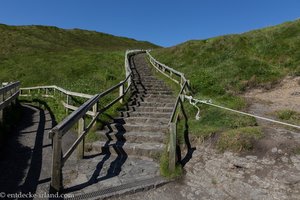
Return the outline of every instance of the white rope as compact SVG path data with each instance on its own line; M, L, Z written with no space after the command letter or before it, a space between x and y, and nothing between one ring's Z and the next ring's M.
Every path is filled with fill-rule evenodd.
M188 99L190 104L197 108L198 111L195 117L196 120L200 120L200 109L196 104L200 102L200 103L205 102L211 103L211 100L199 100L195 99L191 96L189 96L185 95L185 98Z
M275 123L292 127L299 129L300 129L300 126L287 123L271 119L263 117L248 113L236 110L221 106L217 105L212 103L211 100L200 100L196 99L191 96L189 96L185 95L185 98L188 99L193 106L197 107L198 110L196 117L197 120L201 118L198 116L200 114L200 110L198 106L195 105L198 103L200 103L216 107L222 109L226 110L240 114L249 116L260 119L271 122Z

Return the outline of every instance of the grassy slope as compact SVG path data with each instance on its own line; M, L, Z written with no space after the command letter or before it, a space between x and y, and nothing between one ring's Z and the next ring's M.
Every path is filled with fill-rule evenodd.
M118 82L124 78L124 53L126 49L143 48L155 48L156 46L147 42L142 42L127 38L114 36L97 32L81 30L77 29L69 30L60 29L56 27L40 26L14 26L0 25L0 82L20 80L23 86L30 86L54 84L75 91L90 93L95 93L103 90Z
M44 85L56 85L74 91L92 94L99 93L111 87L125 78L124 65L124 55L126 49L142 49L157 48L157 46L148 42L144 42L122 37L117 37L112 35L90 31L76 29L70 30L66 30L55 27L43 26L9 26L0 24L0 82L14 81L19 80L22 87ZM59 101L40 97L38 98L24 98L30 102L36 102L45 101L54 114L57 122L61 121L66 115L65 110ZM116 97L118 90L116 94L110 95L101 100L101 105L105 105L115 95ZM106 112L109 114L114 114L116 108L115 107ZM75 99L75 101L84 101L81 99Z
M231 93L235 94L245 91L247 87L251 87L267 83L271 83L279 79L288 74L295 75L300 75L300 20L286 23L280 25L259 30L253 31L238 35L228 35L205 40L191 41L170 48L154 51L153 54L161 61L185 73L191 81L196 92L204 95L215 96L223 95L227 93Z
M203 98L211 98L214 103L225 105L233 108L242 109L247 105L239 95L248 89L254 87L269 87L285 76L288 75L300 76L300 20L289 22L276 26L237 35L230 35L222 36L205 40L199 40L189 41L174 47L152 51L152 53L158 60L176 69L185 73L187 78L190 79L196 97ZM191 132L204 137L213 133L228 132L232 133L232 129L239 129L243 130L243 127L248 127L255 126L255 120L250 118L244 117L202 105L202 117L200 121L191 120ZM194 117L194 108L189 108L191 117Z

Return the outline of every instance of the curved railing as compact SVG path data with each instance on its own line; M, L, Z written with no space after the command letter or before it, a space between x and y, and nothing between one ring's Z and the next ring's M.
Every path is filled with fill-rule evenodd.
M20 88L20 95L21 97L25 97L37 95L41 95L43 97L48 97L55 98L55 95L59 95L60 97L64 97L61 102L67 111L68 110L74 111L78 109L78 106L72 104L71 98L74 97L78 97L82 98L89 99L93 97L93 95L75 92L69 91L55 85L51 85L53 86L40 86L30 87ZM87 114L91 116L95 116L96 114L96 107L94 107L92 111L88 111Z
M153 57L150 53L150 51L146 52L149 58L150 63L160 72L179 85L180 85L180 91L177 96L175 105L174 105L171 116L169 122L169 130L170 134L169 145L169 169L170 171L174 171L176 162L176 146L177 130L177 126L179 114L179 109L182 108L182 104L184 100L184 96L190 91L189 80L187 80L184 74L166 65L161 63L154 58Z

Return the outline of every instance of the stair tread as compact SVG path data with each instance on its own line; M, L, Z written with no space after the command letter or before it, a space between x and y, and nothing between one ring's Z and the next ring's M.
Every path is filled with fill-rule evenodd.
M147 109L152 109L152 108L156 109L160 110L159 109L163 110L164 109L173 109L173 107L168 106L164 107L152 106L141 106L143 105L139 106L133 105L129 105L129 107L136 108L136 109L140 108ZM125 110L118 110L121 111L128 111L124 109Z
M153 127L153 124L139 124L127 123L120 126L123 126L130 127L128 126L133 127ZM168 127L168 124L163 125L159 124L161 125L155 125L156 127L159 126L165 128L163 127ZM117 126L121 124L116 123L115 125L117 125Z
M146 111L136 111L133 113L144 114L153 114L153 112ZM154 112L156 114L165 114L170 112Z
M145 136L143 135L148 136L148 135L151 136L158 136L165 135L165 133L156 131L154 132L147 131L143 132L137 131L129 131L127 132L114 132L108 133L109 134L122 134L126 136L127 135L141 135ZM108 134L107 133L107 131L105 130L99 130L95 132L98 134Z
M151 150L155 149L159 150L165 147L165 144L161 143L149 142L145 143L140 143L122 142L112 142L108 144L104 141L97 141L92 144L95 146L104 146L102 147L108 146L106 147L111 146L125 147L132 148L130 147L137 149L135 148L146 149L151 149Z

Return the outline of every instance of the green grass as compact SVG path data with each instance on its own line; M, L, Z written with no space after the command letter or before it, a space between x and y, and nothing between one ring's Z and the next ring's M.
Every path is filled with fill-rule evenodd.
M57 85L69 90L92 94L98 93L110 87L124 79L124 55L126 49L134 48L155 48L157 46L147 42L142 42L127 38L114 36L107 34L76 29L70 30L60 29L56 27L40 26L14 26L0 25L0 80L4 82L20 80L22 87L42 85Z
M181 176L183 172L182 166L180 164L176 164L174 172L171 172L169 169L169 160L168 156L169 156L167 151L164 151L160 158L160 171L161 175L170 179L172 179L177 178Z
M281 110L274 113L276 114L278 118L282 120L296 125L300 125L300 113L295 111L289 110Z
M235 129L223 132L220 134L219 139L217 143L217 147L220 151L231 150L237 152L244 151L248 151L253 149L253 145L255 141L263 137L262 130L258 127L244 127L236 129Z
M64 52L73 49L81 49L101 51L101 50L108 51L116 51L128 49L144 48L156 48L157 46L148 42L140 41L123 37L118 37L108 34L91 31L76 29L62 29L51 26L11 26L0 24L0 54L3 56L15 54L32 54L44 52Z
M56 98L49 98L43 97L39 95L35 95L33 96L23 97L19 97L20 104L21 103L28 103L38 107L42 109L47 110L53 114L54 120L55 122L59 122L63 120L68 114L66 111L66 110L62 104L61 104L59 96L56 96Z
M68 90L90 94L94 94L102 92L118 83L125 78L124 61L125 49L151 49L159 47L151 43L123 37L117 37L112 35L96 32L76 29L68 30L47 26L11 26L0 24L0 82L20 81L22 87L49 85L56 85ZM22 99L39 105L38 100L46 102L54 113L57 121L61 121L67 114L65 110L62 106L59 99L56 101L50 98L44 98L39 96ZM101 100L100 105L104 106L111 100L118 95L118 90L111 95ZM73 101L80 105L85 99L74 98ZM116 111L108 111L113 113Z
M190 80L192 90L195 98L202 99L212 99L213 103L235 109L242 110L247 107L247 103L240 95L251 88L260 87L270 88L287 75L296 76L300 76L300 41L299 37L300 31L300 19L292 22L288 22L277 26L252 31L242 34L228 35L202 40L193 40L168 48L160 49L156 49L150 53L159 61L184 73L186 78ZM194 120L196 109L186 105L187 112L189 116L190 132L195 135L202 138L206 138L215 133L220 133L233 130L233 133L243 127L256 126L255 120L251 118L238 115L218 109L212 108L206 105L201 105L201 117L200 121Z
M300 155L300 147L298 147L294 149L293 152L294 154L299 155Z

